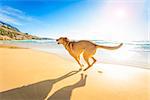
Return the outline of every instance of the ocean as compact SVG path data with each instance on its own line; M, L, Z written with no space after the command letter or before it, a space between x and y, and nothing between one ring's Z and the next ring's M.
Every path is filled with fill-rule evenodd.
M106 63L113 64L126 65L130 66L143 68L150 69L150 41L130 41L126 42L123 42L123 46L120 49L116 50L112 50L98 49L95 55L96 60L97 58L97 63ZM14 45L22 47L29 48L36 50L43 51L49 53L53 53L58 55L64 58L69 60L73 60L73 59L65 49L62 45L58 45L55 40L14 40L10 41L0 41L0 44L5 44ZM97 44L102 45L114 46L119 44L119 42L115 41L96 40L95 40L93 40L91 41Z

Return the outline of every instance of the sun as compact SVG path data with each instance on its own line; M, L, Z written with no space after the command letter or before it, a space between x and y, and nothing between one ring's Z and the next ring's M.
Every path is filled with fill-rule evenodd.
M124 9L118 9L115 11L115 15L117 19L118 18L122 19L127 18L128 14L126 10Z

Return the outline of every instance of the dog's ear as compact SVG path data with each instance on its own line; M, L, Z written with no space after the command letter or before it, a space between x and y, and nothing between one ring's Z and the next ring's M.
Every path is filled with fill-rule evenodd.
M66 37L64 37L65 41L69 41L70 40Z
M66 37L64 37L64 39L69 39Z

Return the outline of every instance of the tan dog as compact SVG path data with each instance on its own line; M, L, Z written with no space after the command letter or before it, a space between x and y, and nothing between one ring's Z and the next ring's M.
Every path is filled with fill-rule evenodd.
M86 62L88 65L89 66L85 69L83 70L85 71L93 65L96 61L97 60L93 57L96 52L97 48L101 48L110 50L114 50L120 48L123 44L122 42L120 45L112 47L110 46L106 46L98 45L89 41L85 40L81 40L76 42L74 41L69 41L69 39L65 37L61 37L58 39L55 40L59 43L57 44L63 44L63 45L68 52L69 52L71 56L73 56L76 61L77 61L81 68L79 69L81 70L83 66L80 62L80 56L83 51L83 57ZM89 59L91 58L93 59L93 63L91 64L89 63Z

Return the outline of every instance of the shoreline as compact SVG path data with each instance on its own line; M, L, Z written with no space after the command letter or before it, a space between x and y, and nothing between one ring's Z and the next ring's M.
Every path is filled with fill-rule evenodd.
M127 66L139 68L146 69L150 70L150 65L141 63L132 64L128 62L125 63L121 62L121 63L110 61L105 60L101 61L99 61L99 59L97 59L98 61L95 63L102 64L113 64ZM36 49L29 48L32 50L40 52L44 52L49 54L53 54L58 56L64 59L71 61L76 62L72 56L67 52L66 53L68 54L63 55L65 54L57 54L59 53L48 51L50 52ZM140 67L143 66L145 67ZM82 58L82 57L81 56L81 58ZM96 58L96 57L95 56L95 58Z
M0 44L0 48L4 48L17 49L29 49L34 51L41 52L49 54L53 54L58 56L62 58L63 59L70 60L68 61L77 62L67 53L69 52L65 52L68 54L63 55L65 54L61 54L59 55L58 53L54 52L51 51L53 50L49 51L45 51L37 49L30 48L26 48L24 47L18 46L7 44ZM99 61L99 59L96 60L98 60L97 63L100 64L111 64L122 65L126 66L135 67L139 68L146 69L150 70L150 65L141 63L137 63L131 64L131 61L130 63L128 62L123 63L125 62L116 62L104 60L103 61ZM145 67L140 67L143 66Z
M0 48L4 48L15 49L28 49L26 48L13 45L4 44L0 44Z

